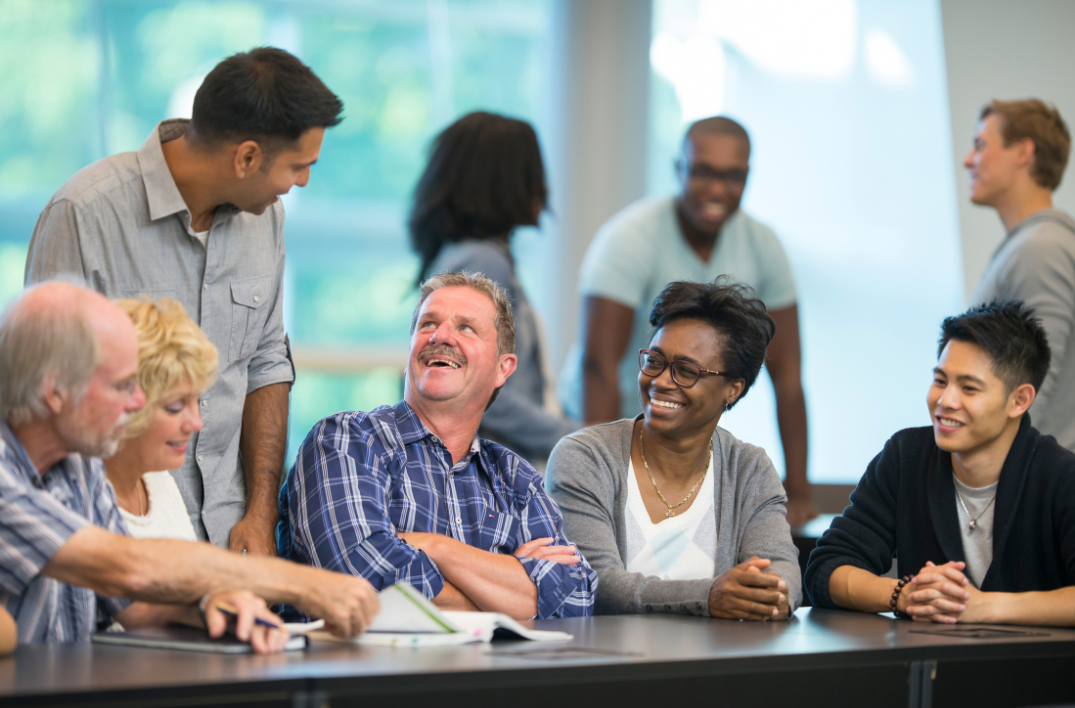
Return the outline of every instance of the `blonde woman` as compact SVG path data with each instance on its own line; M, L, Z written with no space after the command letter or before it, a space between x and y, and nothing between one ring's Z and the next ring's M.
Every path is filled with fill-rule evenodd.
M107 475L115 490L117 501L131 536L138 538L169 538L196 541L194 529L178 488L168 470L182 468L192 434L202 429L198 398L213 383L218 367L218 351L205 334L189 317L179 303L169 299L153 302L129 299L117 302L134 322L139 341L139 361L138 380L146 398L146 406L130 418L125 439L117 453L105 461Z

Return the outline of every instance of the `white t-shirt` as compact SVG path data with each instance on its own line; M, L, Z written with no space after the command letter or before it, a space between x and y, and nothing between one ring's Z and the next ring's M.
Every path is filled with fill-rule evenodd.
M788 307L796 303L796 292L790 264L779 240L771 229L738 210L729 217L722 228L709 262L702 261L685 239L677 221L674 197L645 199L624 209L600 228L588 249L580 269L578 289L583 296L598 296L627 306L636 311L629 343L619 367L622 418L632 418L641 412L638 396L638 350L649 345L652 329L648 320L654 299L668 283L675 281L710 282L724 274L752 288L770 311ZM576 343L567 358L561 380L560 397L566 413L573 418L581 418L582 344Z
M696 498L689 508L681 514L653 523L646 509L632 462L628 469L628 496L624 515L627 528L627 571L661 579L684 580L710 578L715 577L717 549L717 531L714 503L713 460L696 494Z
M148 510L144 516L138 516L120 508L123 517L129 533L133 538L163 538L192 541L197 540L190 518L177 485L169 472L146 473L143 477L148 499Z

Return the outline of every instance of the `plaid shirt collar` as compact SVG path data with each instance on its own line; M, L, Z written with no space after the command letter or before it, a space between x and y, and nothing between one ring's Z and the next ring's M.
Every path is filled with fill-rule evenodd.
M396 424L402 443L406 446L428 439L429 444L445 447L443 442L433 433L429 430L405 400L401 400L394 408ZM453 466L453 470L469 462L476 454L479 462L478 467L487 477L492 478L496 467L489 454L476 432L470 446L469 455L463 460Z

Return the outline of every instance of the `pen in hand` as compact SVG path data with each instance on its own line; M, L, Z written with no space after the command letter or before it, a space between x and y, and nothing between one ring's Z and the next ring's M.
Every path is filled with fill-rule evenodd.
M238 619L238 613L235 607L229 604L222 603L217 605L216 604L216 609L226 616L232 619ZM255 623L264 626L274 629L284 631L283 627L279 625L263 619L259 617L255 617Z

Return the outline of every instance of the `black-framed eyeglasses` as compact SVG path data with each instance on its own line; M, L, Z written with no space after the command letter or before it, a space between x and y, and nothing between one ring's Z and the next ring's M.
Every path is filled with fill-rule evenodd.
M693 165L684 160L679 160L676 165L683 175L689 179L708 184L720 182L733 187L743 187L747 181L748 170L739 169L723 170L716 170L706 165Z
M673 381L682 388L689 388L693 386L704 376L727 376L726 372L713 371L684 360L677 360L670 362L662 355L655 351L642 348L639 352L639 365L642 373L655 378L661 374L665 369L670 367L671 376Z

